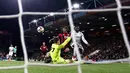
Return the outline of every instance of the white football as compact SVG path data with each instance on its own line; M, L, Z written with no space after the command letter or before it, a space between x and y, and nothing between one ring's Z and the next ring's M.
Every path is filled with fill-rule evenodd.
M38 25L37 30L39 33L43 33L44 31L44 27L40 26L39 27Z

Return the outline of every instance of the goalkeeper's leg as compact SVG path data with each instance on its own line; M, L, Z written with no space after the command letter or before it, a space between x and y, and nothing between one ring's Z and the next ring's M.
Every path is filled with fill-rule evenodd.
M61 57L54 63L57 64L66 64L74 62L71 60L66 60Z

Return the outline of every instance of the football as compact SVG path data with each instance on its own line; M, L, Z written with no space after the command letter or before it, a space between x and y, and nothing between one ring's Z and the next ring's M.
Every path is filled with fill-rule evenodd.
M39 27L38 25L37 30L39 33L43 33L44 31L44 27L40 26Z

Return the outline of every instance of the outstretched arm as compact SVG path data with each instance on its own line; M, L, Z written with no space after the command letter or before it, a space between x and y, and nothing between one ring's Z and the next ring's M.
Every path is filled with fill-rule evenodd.
M63 48L70 42L71 38L72 37L68 37L59 47L59 49L62 49Z
M87 45L89 44L85 38L83 33L81 32L82 37L81 38L83 42Z

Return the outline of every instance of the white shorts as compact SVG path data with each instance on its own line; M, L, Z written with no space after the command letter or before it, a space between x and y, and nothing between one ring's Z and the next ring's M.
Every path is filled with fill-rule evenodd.
M13 56L13 52L9 52L9 56Z

